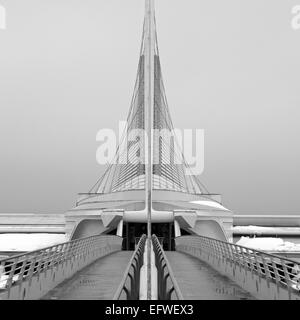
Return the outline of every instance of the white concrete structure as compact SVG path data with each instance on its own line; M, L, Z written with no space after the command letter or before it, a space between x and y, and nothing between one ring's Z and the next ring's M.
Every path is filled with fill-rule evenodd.
M123 236L129 241L145 232L143 224L148 223L151 214L152 227L156 223L156 235L165 237L167 233L169 243L174 236L174 221L178 222L176 234L182 231L191 234L196 234L214 237L223 240L232 240L232 212L224 207L221 202L220 196L211 194L207 190L201 183L197 176L193 175L182 154L178 154L176 141L166 140L161 137L154 139L153 129L157 129L172 132L173 128L166 97L163 82L157 41L155 17L153 0L146 0L145 18L142 43L138 68L136 84L128 118L128 127L124 134L124 141L115 155L115 159L122 160L109 166L103 175L89 192L80 196L75 207L66 213L66 232L69 239L75 239L79 237L112 232L121 236L121 225L125 225L122 229ZM128 140L131 132L137 129L142 130L148 134L140 136L138 140ZM132 163L131 152L134 145L134 152L139 154L139 159Z

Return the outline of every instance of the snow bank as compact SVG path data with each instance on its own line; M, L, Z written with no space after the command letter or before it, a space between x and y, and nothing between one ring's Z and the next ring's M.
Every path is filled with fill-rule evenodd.
M31 251L36 250L64 242L66 242L66 238L65 234L59 234L36 233L32 234L0 234L0 251Z
M0 271L0 289L5 289L6 287L7 282L9 278L9 276L7 275L1 274L1 269ZM19 275L14 275L12 278L13 281L17 281L19 279Z
M241 237L239 241L235 244L259 250L274 251L292 251L294 252L299 251L300 253L300 244L296 244L291 242L285 241L283 239L279 238L269 238L259 237L255 238L245 237Z

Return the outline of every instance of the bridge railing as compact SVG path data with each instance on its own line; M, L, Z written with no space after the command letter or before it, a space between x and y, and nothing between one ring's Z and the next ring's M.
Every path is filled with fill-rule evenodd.
M93 236L59 244L38 250L0 260L0 300L5 299L37 299L41 297L61 282L92 262L105 255L121 249L122 237L110 236Z
M273 297L285 296L279 294L279 289L283 289L287 291L288 299L300 297L300 264L299 262L276 255L270 254L257 250L203 236L184 236L176 238L176 250L185 252L201 258L216 265L216 269L222 268L223 273L232 271L232 275L238 278L237 273L242 270L250 271L250 274L256 274L262 279L266 280L267 286L270 289L270 283L274 284L277 290ZM256 291L259 291L258 284L256 284ZM238 268L233 270L233 266L237 266ZM226 266L221 267L224 261ZM241 282L246 282L245 277ZM255 283L252 277L252 284ZM264 295L268 298L268 293Z
M122 280L120 285L115 294L113 300L119 300L123 299L132 300L139 300L140 282L140 271L143 264L143 258L145 247L146 239L146 235L143 235L140 239L138 243L131 259L125 272Z
M183 297L172 270L164 251L160 242L156 235L152 235L152 240L155 257L157 271L158 285L158 300L183 300Z

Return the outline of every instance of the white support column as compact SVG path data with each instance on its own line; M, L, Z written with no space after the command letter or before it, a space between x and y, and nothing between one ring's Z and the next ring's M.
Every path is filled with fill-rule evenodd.
M148 237L147 241L148 245L147 254L147 299L151 301L151 223L152 197L152 168L153 150L152 146L153 138L152 136L153 132L152 128L153 126L154 93L154 67L155 33L154 4L153 0L145 0L145 13L144 56L145 65L144 66L144 98L144 111L145 116L144 121L145 127L145 131L147 135L145 143L146 146L145 151L145 162L146 166L145 171L146 175L145 198L145 205L147 213L147 233Z
M122 237L123 235L123 219L121 220L120 221L117 228L117 236L118 236Z
M180 227L178 221L174 220L174 224L175 238L180 237L181 235Z
M146 208L148 215L148 222L152 221L151 220L152 198L152 178L153 150L152 146L153 140L152 133L153 135L153 120L154 98L154 61L155 39L154 9L153 0L146 0L145 26L144 43L145 43L144 50L145 63L144 82L144 91L145 89L144 99L145 119L144 117L145 131L147 135L145 143L146 145L145 151L146 173ZM148 236L152 235L151 234L151 224L148 223Z

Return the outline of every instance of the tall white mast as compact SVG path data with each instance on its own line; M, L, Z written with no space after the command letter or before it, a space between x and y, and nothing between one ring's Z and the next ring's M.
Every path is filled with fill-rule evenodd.
M145 205L147 212L147 223L148 245L148 263L147 274L148 290L147 297L149 301L151 298L151 220L152 198L152 173L153 169L152 162L153 156L152 145L153 141L152 136L152 132L154 101L154 62L155 40L155 31L154 8L154 0L146 0L145 3L146 4L144 38L144 64L145 68L144 73L144 88L145 92L144 101L145 129L147 136L146 135L145 162L146 187L145 185L146 197Z
M145 99L144 103L145 129L147 137L145 152L146 168L145 172L146 176L146 207L148 219L148 237L151 237L151 220L152 198L152 172L153 156L152 145L153 141L152 136L153 119L154 99L154 63L155 41L155 33L154 10L154 0L146 0L145 26L144 43L144 64L145 68L144 73L144 88L145 92L144 99Z

